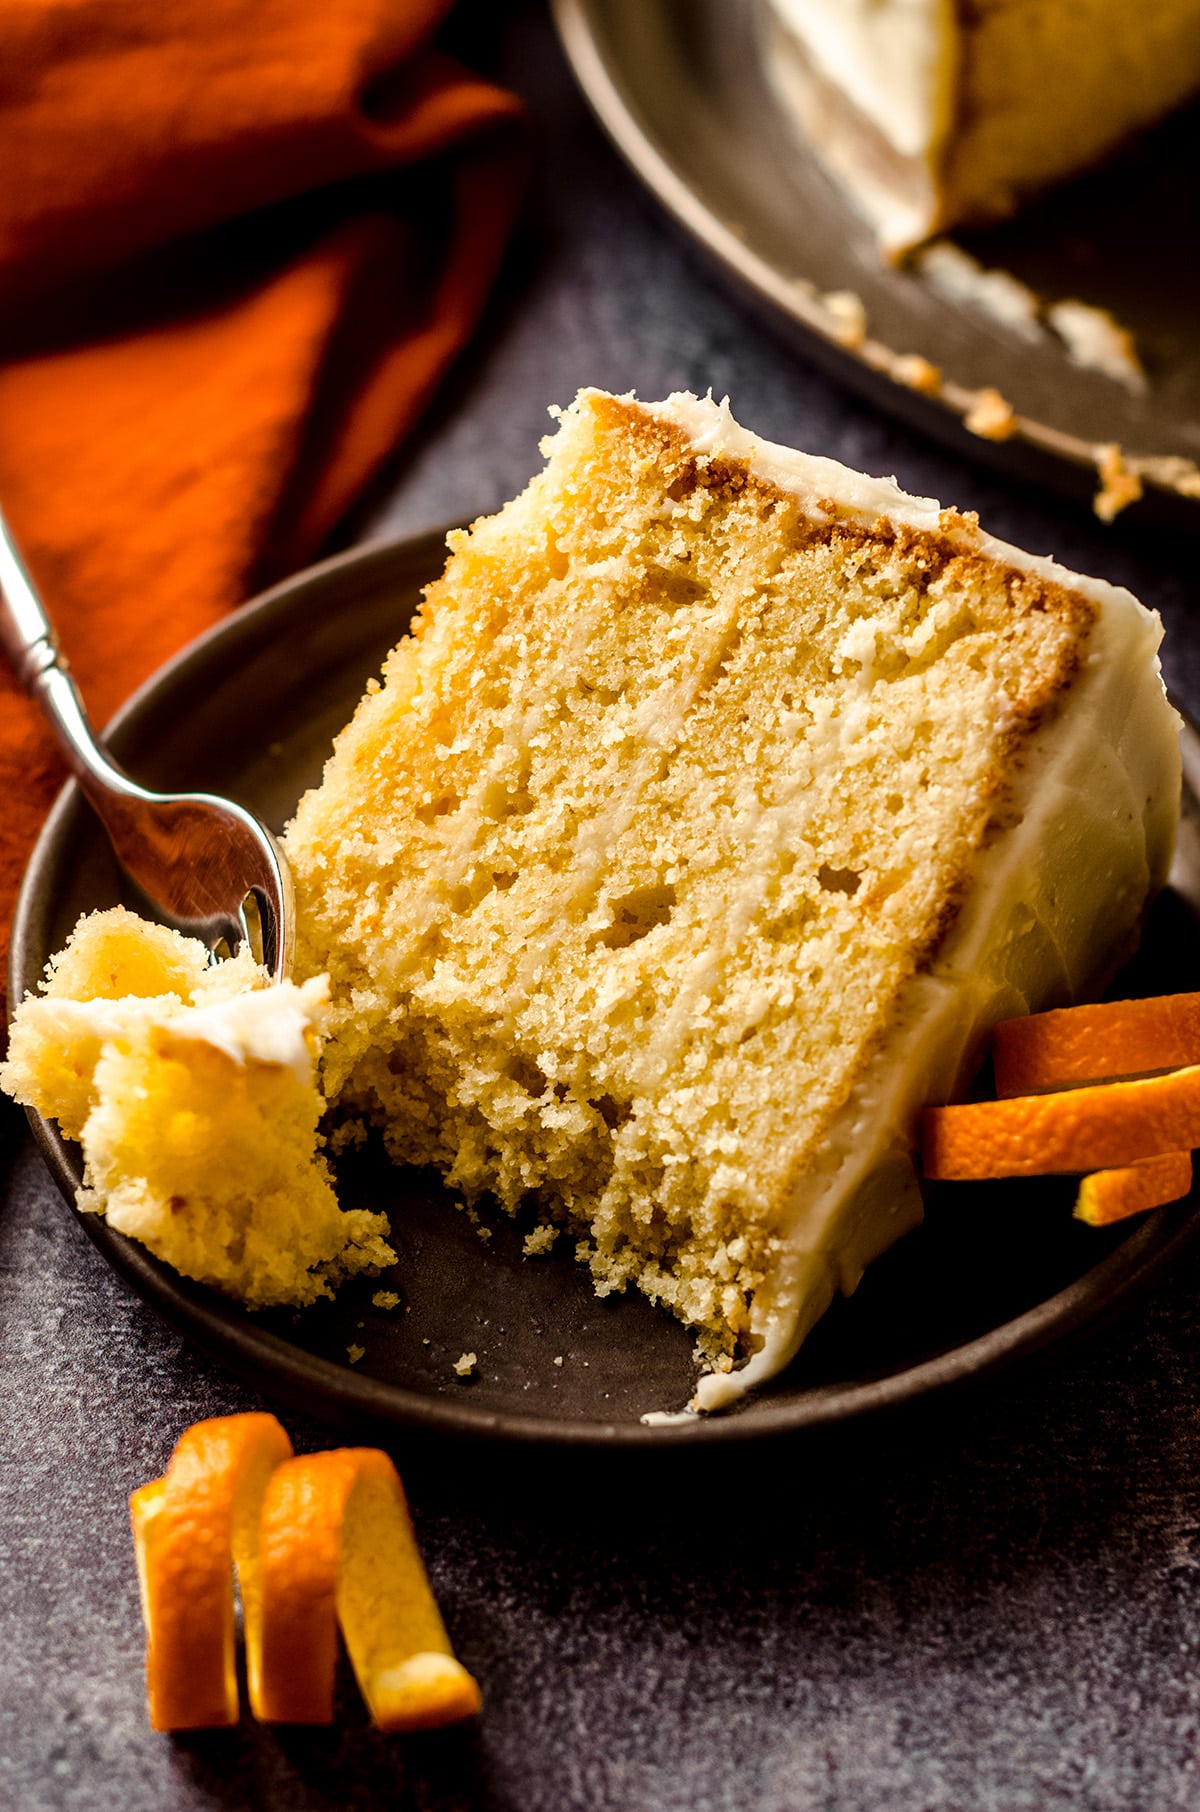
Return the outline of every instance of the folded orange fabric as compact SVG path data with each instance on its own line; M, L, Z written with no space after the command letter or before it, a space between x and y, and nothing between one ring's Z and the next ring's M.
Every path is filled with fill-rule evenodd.
M450 2L446 0L0 0L5 49L0 90L0 498L51 610L92 714L100 723L160 661L258 587L310 558L414 420L480 314L513 220L525 161L523 113L515 98L471 75L429 41ZM6 672L0 675L0 941L5 941L19 876L61 771L49 739Z

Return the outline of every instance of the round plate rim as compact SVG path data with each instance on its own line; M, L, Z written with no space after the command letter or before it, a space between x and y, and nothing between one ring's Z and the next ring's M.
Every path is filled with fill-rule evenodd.
M601 50L590 20L598 0L550 0L552 15L566 58L593 113L629 167L673 219L720 265L731 280L803 334L811 352L832 373L892 413L899 414L983 462L1010 469L1017 450L1042 474L1075 495L1093 495L1097 485L1097 461L1104 447L1027 413L1018 413L1012 433L1000 442L970 432L964 422L979 400L979 392L947 378L935 397L916 391L896 374L903 365L903 352L869 337L858 347L848 346L836 321L814 296L808 296L747 244L695 192L638 121ZM1199 499L1190 480L1167 480L1151 458L1142 474L1146 502L1130 505L1133 514L1142 515L1152 500L1168 510L1173 520L1195 527Z
M752 1398L747 1411L652 1426L542 1418L478 1409L379 1381L314 1355L253 1323L239 1306L181 1278L94 1214L79 1215L86 1233L121 1278L171 1326L265 1393L304 1402L309 1411L332 1422L355 1422L548 1447L647 1449L745 1441L841 1426L974 1382L1058 1344L1114 1312L1145 1287L1193 1236L1195 1216L1167 1208L1145 1217L1118 1246L1079 1278L1024 1313L954 1348L884 1377L809 1388L785 1403ZM138 688L105 729L116 753L146 717L211 664L224 666L327 585L406 556L435 558L448 530L440 528L350 550L305 569L269 589L187 645ZM30 857L16 906L9 955L9 997L19 1000L40 976L45 955L36 945L36 924L63 844L88 807L73 781L59 793ZM54 1124L26 1110L35 1140L61 1192L73 1208L77 1174L70 1147ZM1200 736L1184 722L1191 772L1200 772Z

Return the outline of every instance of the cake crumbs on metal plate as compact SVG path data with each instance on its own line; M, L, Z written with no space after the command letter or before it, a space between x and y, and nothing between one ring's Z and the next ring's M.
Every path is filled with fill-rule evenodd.
M1133 334L1104 309L1075 299L1066 299L1052 305L1047 311L1047 319L1066 346L1071 362L1082 369L1097 372L1123 385L1137 396L1147 390L1147 376L1140 359Z
M964 418L964 426L972 433L980 437L999 442L1011 439L1018 429L1017 417L1010 403L993 387L987 386L978 391L973 405Z
M867 338L868 320L864 303L856 293L850 290L835 290L820 296L820 304L835 323L833 336L837 343L851 350L856 350L862 346Z
M912 353L897 356L891 365L891 374L894 380L922 394L936 396L941 389L942 374L939 368L921 354Z
M1096 467L1101 486L1093 500L1094 513L1102 520L1111 523L1118 513L1141 498L1143 491L1142 479L1127 463L1118 443L1110 443L1096 448Z

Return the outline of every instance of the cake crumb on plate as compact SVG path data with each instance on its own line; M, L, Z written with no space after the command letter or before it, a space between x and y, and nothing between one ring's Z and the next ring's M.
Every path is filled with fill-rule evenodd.
M985 387L978 391L974 404L964 418L964 426L979 437L999 442L1010 439L1017 430L1017 418L1011 405L995 387Z
M1103 521L1112 522L1120 511L1139 500L1144 491L1141 477L1127 464L1119 444L1113 443L1097 448L1097 471L1100 481L1100 487L1093 501L1094 512Z

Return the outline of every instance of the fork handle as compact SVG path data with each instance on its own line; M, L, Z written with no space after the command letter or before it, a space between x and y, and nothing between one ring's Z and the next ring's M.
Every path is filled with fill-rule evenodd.
M91 798L98 793L126 793L132 784L101 750L87 716L79 691L60 650L55 629L40 599L7 521L0 511L0 643L23 689L42 709L73 774Z
M37 594L27 568L6 521L0 512L0 597L4 605L0 612L0 641L23 688L31 693L38 678L48 666L60 664L61 656L54 628Z

